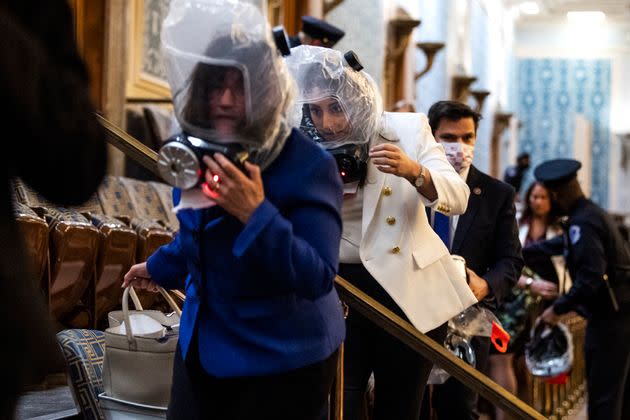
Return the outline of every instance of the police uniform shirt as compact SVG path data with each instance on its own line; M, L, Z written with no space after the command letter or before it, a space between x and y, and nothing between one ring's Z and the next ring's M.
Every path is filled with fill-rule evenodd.
M629 281L621 279L613 279L614 274L612 268L618 265L630 265L630 251L619 234L615 225L605 211L588 199L582 198L577 201L572 210L566 226L565 246L567 250L567 264L573 283L571 289L564 295L558 298L554 304L554 310L558 315L584 307L589 315L612 313L613 309L611 298L607 287L604 281L604 275L611 277L610 281Z

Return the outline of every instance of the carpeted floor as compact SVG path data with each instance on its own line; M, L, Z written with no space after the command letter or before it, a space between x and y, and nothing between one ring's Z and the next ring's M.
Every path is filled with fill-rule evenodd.
M47 419L67 418L74 413L76 415L76 409L75 404L68 386L59 386L49 389L27 392L19 399L16 412L16 420L22 420L38 418L42 420Z

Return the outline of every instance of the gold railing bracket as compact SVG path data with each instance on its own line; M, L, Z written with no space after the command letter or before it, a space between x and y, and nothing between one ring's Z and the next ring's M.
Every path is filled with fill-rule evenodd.
M472 83L476 81L477 77L473 76L463 75L454 75L451 80L451 99L458 102L466 103L469 95L469 89Z
M397 7L396 12L388 24L388 29L385 56L383 98L385 109L389 109L400 99L405 97L404 84L405 52L409 44L412 32L421 22L413 17L402 7Z
M422 50L426 58L426 63L424 68L421 72L416 72L414 76L414 80L418 81L417 80L424 75L432 68L436 54L444 47L445 43L431 42L416 42L416 47Z
M483 105L486 99L490 94L490 92L486 90L470 90L469 92L471 96L475 99L476 104L475 108L476 112L481 113L483 108Z

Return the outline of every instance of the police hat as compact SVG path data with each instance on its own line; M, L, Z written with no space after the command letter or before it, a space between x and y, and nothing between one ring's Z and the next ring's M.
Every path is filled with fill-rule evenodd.
M302 26L301 31L312 38L321 40L323 43L331 46L338 42L345 34L345 32L338 28L324 21L311 16L302 16Z
M534 171L534 175L537 181L541 182L549 187L559 186L576 177L577 172L582 166L579 161L572 159L552 159L539 164Z

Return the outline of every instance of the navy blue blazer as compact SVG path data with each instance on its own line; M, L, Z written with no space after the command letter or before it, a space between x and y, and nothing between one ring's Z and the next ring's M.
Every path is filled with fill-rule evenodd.
M219 207L197 210L187 209L179 211L180 229L174 240L156 251L148 260L147 267L152 279L165 288L181 288L184 277L186 296L180 327L179 344L185 359L194 334L198 338L200 363L208 373L220 377L267 375L284 372L324 360L338 348L345 336L345 326L340 301L333 285L337 269L342 227L341 217L342 185L332 156L294 129L280 154L262 174L266 198L245 225Z
M488 282L491 294L483 301L497 308L511 292L520 275L524 263L522 256L514 205L515 189L509 185L485 174L471 165L467 178L470 194L466 212L459 217L450 252L464 257L469 268Z

